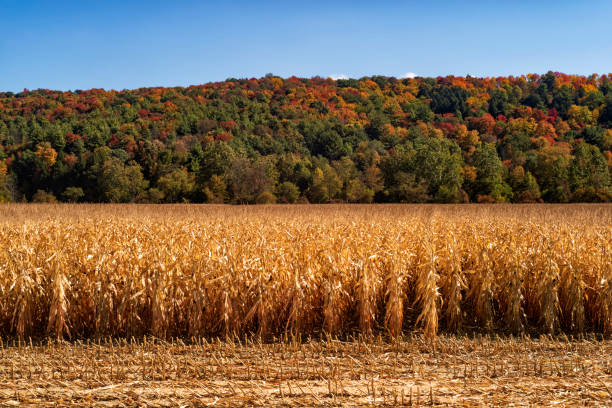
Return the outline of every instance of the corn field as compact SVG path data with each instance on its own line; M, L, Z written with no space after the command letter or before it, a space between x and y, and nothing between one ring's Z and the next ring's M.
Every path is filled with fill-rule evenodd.
M158 206L46 205L8 205L0 206L0 336L21 338L49 336L66 339L153 336L160 338L239 338L255 336L261 339L318 337L375 336L401 337L414 332L433 340L439 333L559 334L578 335L589 333L612 335L612 205L460 206L410 205L322 206L267 206L245 207L185 205Z

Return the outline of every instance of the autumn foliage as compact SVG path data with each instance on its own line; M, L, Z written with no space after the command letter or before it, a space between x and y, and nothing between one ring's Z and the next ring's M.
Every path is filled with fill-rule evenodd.
M612 86L609 75L576 76L550 72L512 77L448 77L401 79L379 76L358 79L282 78L270 74L263 78L235 79L184 88L145 88L119 91L96 89L67 92L44 90L0 93L0 170L0 197L5 201L32 200L39 189L62 200L68 189L83 189L82 201L179 202L254 202L261 196L282 202L526 202L612 201L611 177L612 147Z

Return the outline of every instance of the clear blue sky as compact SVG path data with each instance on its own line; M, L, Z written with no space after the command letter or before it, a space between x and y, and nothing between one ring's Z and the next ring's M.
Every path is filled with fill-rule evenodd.
M71 1L0 0L0 91L44 88L67 90L97 88L116 89L197 84L229 78L260 77L270 72L282 76L337 76L358 77L375 74L399 76L412 72L422 76L433 76L451 74L480 76L515 75L552 70L578 74L612 73L612 2L608 1L424 1L413 2L371 1L219 1L215 2L178 0L170 1L89 0Z

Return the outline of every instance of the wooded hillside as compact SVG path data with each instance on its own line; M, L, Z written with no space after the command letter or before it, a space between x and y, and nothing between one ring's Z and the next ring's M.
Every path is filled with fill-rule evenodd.
M45 90L0 93L0 201L199 202L267 203L272 202L531 202L612 201L611 173L612 165L612 75L575 76L549 72L544 75L490 78L452 77L401 79L379 76L342 80L268 76L258 79L235 79L184 88L149 88L119 91L97 89L69 92Z

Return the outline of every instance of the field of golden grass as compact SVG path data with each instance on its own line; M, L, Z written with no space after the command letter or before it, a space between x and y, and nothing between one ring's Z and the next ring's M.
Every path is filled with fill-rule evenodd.
M612 205L391 205L257 206L246 207L191 205L9 205L0 205L0 404L148 405L231 406L461 405L466 406L493 405L611 405L612 263Z

